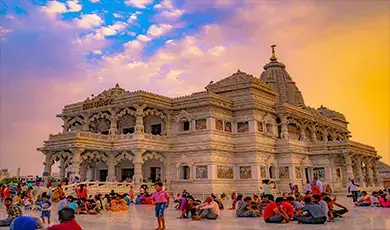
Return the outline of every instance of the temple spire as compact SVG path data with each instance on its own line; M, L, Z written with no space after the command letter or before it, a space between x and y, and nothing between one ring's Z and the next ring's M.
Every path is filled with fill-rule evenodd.
M272 62L277 61L277 58L275 54L275 49L276 45L273 45L271 46L272 50L272 55L270 59Z

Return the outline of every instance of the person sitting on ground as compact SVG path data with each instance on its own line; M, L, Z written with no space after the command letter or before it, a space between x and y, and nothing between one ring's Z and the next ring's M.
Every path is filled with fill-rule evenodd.
M28 230L45 229L45 227L41 220L39 218L27 216L21 216L14 219L10 227L10 230Z
M282 197L278 197L275 201L267 205L267 206L264 210L263 217L266 223L285 223L289 222L290 217L283 211L281 206L284 200L284 198Z
M182 211L184 207L187 203L187 199L186 195L182 195L182 198L180 200L179 206L176 208L181 211L181 209Z
M79 186L80 187L76 189L76 194L79 199L85 198L89 197L87 195L87 189L84 184L82 184Z
M175 203L175 209L179 209L181 205L181 201L182 197L180 194L181 193L177 193L175 197L173 202Z
M0 227L5 227L10 226L13 220L18 217L22 216L22 211L20 207L16 205L13 204L13 202L12 198L9 198L9 197L5 199L4 203L8 217L6 219L2 220L0 220Z
M261 212L259 210L255 210L251 207L252 199L251 197L245 197L243 201L239 201L237 204L236 216L239 217L256 217L261 216Z
M187 202L183 205L181 215L182 216L178 217L179 219L186 218L191 218L196 215L196 210L195 206L196 206L193 198L191 197L189 197Z
M102 202L103 210L107 210L108 207L109 209L110 205L111 199L109 194L105 194L104 199L103 197Z
M216 203L217 203L220 210L223 210L224 208L224 207L221 201L216 195L212 194L211 195L211 196Z
M218 204L214 201L212 197L211 196L207 198L203 204L196 206L197 213L198 214L191 219L195 220L199 220L202 218L208 219L209 220L213 220L217 219L220 215L220 210Z
M267 206L268 205L271 203L268 198L268 195L262 195L261 197L261 201L259 205L259 211L262 212Z
M299 224L323 224L325 223L327 219L327 215L324 215L324 212L318 204L316 204L312 203L312 199L310 197L306 197L304 200L305 204L302 210L298 211L294 219L298 221Z
M362 198L356 202L358 203L354 204L357 206L362 206L364 207L371 206L371 201L370 197L367 193L366 191L362 191Z
M371 206L376 207L380 207L379 196L378 192L374 191L370 197Z
M60 224L54 225L46 229L49 230L82 230L81 226L79 225L75 219L75 213L73 209L68 207L65 207L58 211L58 213Z
M242 201L243 197L243 195L239 194L241 195L239 195L234 199L232 203L232 207L227 210L235 210L236 208L237 203L241 201Z
M388 197L386 193L383 193L379 199L379 200L381 207L386 208L390 208L390 199L389 201Z
M69 208L73 209L75 213L75 214L79 214L79 207L77 198L73 198L73 200L71 200L69 204Z
M109 211L118 212L127 211L128 209L128 205L127 207L126 203L118 193L117 196L112 199L110 203L110 207L108 208L109 207L105 208Z
M63 207L69 206L69 203L73 200L73 196L69 196L63 199L58 203L57 210L61 210Z
M333 200L329 197L327 196L322 199L327 203L329 211L328 213L329 221L332 221L337 217L341 218L342 216L343 215L349 211L346 207L336 202L333 198ZM342 209L336 210L335 210L334 206L337 206L341 208Z
M129 197L128 198L128 194L124 193L126 194L122 194L124 195L122 196L125 201L127 205L130 205L131 201Z
M293 219L295 212L294 206L293 206L295 201L294 197L290 196L288 196L284 202L282 204L282 209L290 218L290 220L294 220Z
M312 199L313 203L319 205L322 211L323 211L323 215L327 217L328 215L329 210L328 208L328 204L324 201L322 199L320 195L316 194L315 193L312 197Z

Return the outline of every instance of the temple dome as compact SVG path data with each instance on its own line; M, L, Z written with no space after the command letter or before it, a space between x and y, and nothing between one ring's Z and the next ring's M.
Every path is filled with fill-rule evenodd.
M111 99L116 98L116 97L124 95L128 93L129 92L120 87L118 83L114 87L107 90L104 90L103 92L96 96L92 95L92 99L87 98L86 101L94 101Z
M301 107L305 107L304 100L300 90L298 88L286 70L286 66L282 63L278 62L275 53L274 46L273 44L272 49L272 55L269 63L264 66L264 70L262 73L260 78L265 82L272 87L272 88L278 95L278 103L287 103Z

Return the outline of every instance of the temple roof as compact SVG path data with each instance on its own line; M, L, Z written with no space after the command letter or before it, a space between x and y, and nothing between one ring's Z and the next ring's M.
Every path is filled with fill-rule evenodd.
M234 73L230 76L223 79L215 83L212 81L204 88L208 91L215 92L215 93L227 91L241 88L246 87L249 85L256 85L265 89L271 92L272 91L271 87L266 84L261 80L255 77L254 76L241 71L239 68L236 73Z
M282 63L278 62L275 52L275 44L272 47L272 55L269 63L264 66L264 70L261 75L261 79L272 87L274 91L278 94L278 103L287 103L298 106L303 107L305 106L303 97L300 91L286 70L286 66Z
M119 96L121 96L129 93L129 92L121 88L118 83L117 83L114 88L111 88L107 90L104 90L103 92L96 96L92 95L92 99L87 98L86 101L94 101L111 99L115 98Z
M346 119L344 115L336 111L332 110L329 109L321 105L322 106L318 108L317 111L324 116L333 120L338 120L344 122L346 122Z
M379 172L382 173L390 173L390 165L387 164L381 161L380 160L378 165L379 167Z

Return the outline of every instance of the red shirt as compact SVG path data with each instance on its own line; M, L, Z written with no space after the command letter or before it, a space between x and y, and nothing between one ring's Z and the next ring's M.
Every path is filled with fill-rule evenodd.
M81 192L81 188L77 188L76 192L78 197L78 198L83 199L81 198L86 198L87 196L87 189L85 188L83 188Z
M47 228L47 230L82 230L82 228L80 226L75 220L70 220L72 221L67 221L56 225L50 226L52 227Z
M271 202L273 203L268 204L264 210L264 214L263 215L264 220L265 220L272 216L274 216L277 214L274 211L274 209L280 209L280 206L275 202Z
M288 216L293 217L294 215L294 210L293 206L289 203L287 202L283 202L282 207L284 212L286 212Z

